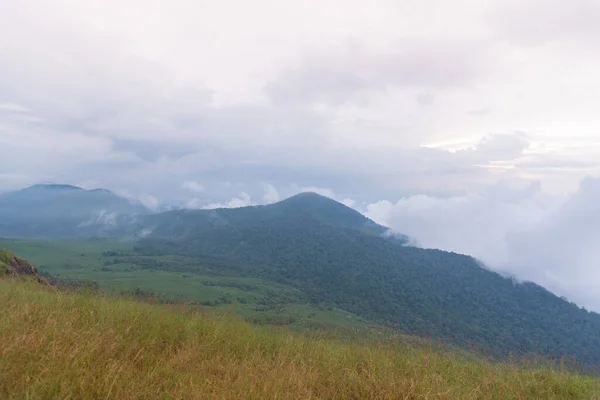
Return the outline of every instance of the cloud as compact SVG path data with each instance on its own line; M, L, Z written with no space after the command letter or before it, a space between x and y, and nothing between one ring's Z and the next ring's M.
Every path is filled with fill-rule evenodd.
M200 193L204 191L204 187L200 184L198 182L192 181L186 181L182 184L182 188L183 188L195 193Z
M429 0L418 3L377 1L367 7L359 2L332 1L325 5L313 0L282 9L270 1L258 1L251 7L234 0L202 6L202 11L186 0L147 4L132 0L117 2L24 1L12 6L0 2L0 11L5 18L0 33L13 39L0 43L0 144L12 155L1 162L0 186L13 188L43 180L78 182L92 180L110 188L154 193L163 202L183 202L188 190L176 184L194 177L212 191L220 181L247 174L246 190L254 197L261 182L270 181L279 188L294 182L301 186L331 187L358 202L363 191L374 201L386 192L456 192L458 188L478 189L482 183L516 175L554 182L559 175L572 184L591 170L541 172L545 162L574 165L586 153L597 159L600 148L585 146L567 153L555 145L551 161L536 152L531 143L556 143L560 135L570 135L575 125L588 143L599 129L595 112L600 104L595 87L597 60L583 52L580 57L558 57L540 50L522 52L520 43L506 42L509 33L519 36L519 27L493 25L489 16L501 15L506 7L526 21L530 14L498 1L488 5L470 0L458 5ZM489 139L461 155L420 148L431 143L464 140L474 143L489 135ZM542 15L571 15L592 14L592 4L581 1L568 5L554 1ZM508 160L506 176L484 170L492 162ZM524 137L493 137L490 132L528 132ZM212 37L228 46L211 46L192 37ZM210 202L224 202L238 193L222 191ZM255 19L236 19L229 12L234 8ZM160 34L146 27L159 22L163 28ZM306 16L312 20L310 31L304 24ZM570 42L584 41L575 34ZM540 71L539 65L553 65Z
M357 202L355 200L348 198L346 198L340 201L340 202L348 207L353 208L356 206Z
M151 210L158 210L158 209L160 205L160 201L154 196L146 194L141 194L138 198L142 205Z
M247 206L254 205L249 194L242 191L238 196L224 203L212 203L199 208L206 209L232 208L248 207Z
M261 198L257 201L253 200L253 196L246 192L242 191L232 198L226 201L217 202L211 201L206 197L197 197L187 200L185 207L192 209L207 209L230 208L236 208L264 204L271 204L280 201L280 196L278 191L272 184L263 182L260 186L262 190L262 193L259 192L255 197ZM235 188L240 186L238 185L231 185L231 183L227 181L226 187L231 188L232 186ZM198 192L195 194L205 193L204 192Z
M145 193L134 194L127 190L120 190L116 192L120 196L127 199L131 202L135 204L140 204L152 211L159 211L161 204L159 200L155 196Z
M488 70L489 43L463 40L455 42L447 41L401 41L384 52L375 52L356 42L321 49L305 55L296 66L288 68L281 76L267 84L267 92L275 102L330 102L337 103L351 101L356 94L371 91L386 91L392 86L404 88L433 89L469 85ZM430 104L433 98L431 94L417 93L416 98L420 104Z
M540 283L556 293L600 312L600 296L596 290L600 278L596 265L600 255L597 244L600 239L600 179L587 178L583 180L578 191L567 197L559 197L544 195L539 184L520 180L503 182L478 193L452 197L440 197L417 195L404 198L396 202L382 201L370 204L367 208L366 215L378 222L391 227L394 231L414 238L420 247L437 248L472 255L483 261L492 268L519 278Z
M554 41L585 42L597 45L597 38L600 34L600 28L597 23L600 16L600 4L593 0L573 0L568 3L558 0L536 0L525 3L514 0L499 2L489 16L491 23L504 35L512 41L521 44L533 46L540 46Z
M0 112L4 111L8 112L21 113L26 113L30 111L30 110L17 104L13 103L0 103Z
M515 133L513 134L498 134L485 136L479 143L474 150L479 158L485 162L507 160L511 160L522 156L524 151L529 148L530 143L526 135L519 133Z
M270 184L263 184L263 187L265 191L263 198L265 204L270 204L278 202L280 200L280 196L278 192L274 186Z
M116 226L118 214L115 212L109 213L104 210L100 210L96 216L92 216L90 219L83 222L79 224L79 227L84 227L96 224L100 224L107 227L111 227Z
M367 206L367 216L402 233L414 238L424 247L451 250L489 260L490 253L497 260L503 257L504 238L509 230L534 224L544 217L549 205L537 189L536 185L523 182L523 187L510 188L508 183L502 183L482 192L450 197L442 197L423 195L416 195L401 199L395 203L388 201L380 201Z
M600 179L586 178L582 182L578 191L566 199L558 208L534 225L518 231L511 232L507 235L508 267L531 279L536 279L556 291L579 303L600 311L600 295L598 291L598 282L600 282L600 271L597 264L600 259L600 249L598 245L600 238Z

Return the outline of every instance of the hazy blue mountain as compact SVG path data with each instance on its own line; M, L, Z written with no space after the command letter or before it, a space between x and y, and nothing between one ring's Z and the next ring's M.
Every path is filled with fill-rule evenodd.
M152 231L152 236L171 239L209 235L214 236L217 232L222 232L226 235L233 235L244 230L255 231L260 231L270 224L287 224L296 225L300 224L305 220L311 220L317 223L338 228L346 228L356 230L362 233L379 237L387 232L388 228L377 224L360 213L333 200L315 193L302 193L272 205L235 208L228 208L209 210L175 210L147 216L140 220L140 224L136 229L143 229L147 232ZM401 234L388 237L398 243L404 243L409 239Z
M405 332L426 336L445 338L463 346L478 345L498 355L514 352L541 352L547 355L559 356L569 354L586 363L600 365L600 315L579 308L533 283L519 283L483 268L479 262L468 256L436 250L419 249L385 237L385 229L344 205L314 194L302 194L272 205L234 209L176 211L148 216L144 221L147 237L138 242L137 251L146 255L160 255L173 254L220 261L228 273L257 277L294 286L302 291L307 302L332 304L369 319L394 326Z
M130 223L134 215L147 213L146 209L140 205L133 204L129 201L105 189L85 190L76 186L64 185L36 185L25 189L0 195L0 236L21 237L44 237L87 236L101 234L121 224Z

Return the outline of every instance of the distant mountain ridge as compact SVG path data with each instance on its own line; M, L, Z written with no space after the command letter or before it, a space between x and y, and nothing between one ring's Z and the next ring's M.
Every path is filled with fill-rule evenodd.
M77 186L65 184L37 184L20 190L21 192L25 191L38 190L77 190L81 191L86 189Z
M193 234L201 234L207 230L223 228L232 224L240 224L247 228L254 229L275 221L279 223L295 223L301 219L308 219L325 225L356 230L366 234L380 236L387 232L389 228L380 225L369 219L357 211L341 204L334 200L315 193L308 192L298 194L274 204L236 208L226 208L194 210L187 209L173 210L146 216L138 221L137 229L151 230L154 237L173 238ZM398 234L394 239L399 242L406 242L408 238ZM288 221L291 216L293 220Z
M21 237L69 237L102 235L106 234L116 226L131 222L134 216L147 214L148 210L141 205L134 204L106 189L99 189L87 190L76 186L68 185L43 184L29 187L18 191L0 194L0 236Z

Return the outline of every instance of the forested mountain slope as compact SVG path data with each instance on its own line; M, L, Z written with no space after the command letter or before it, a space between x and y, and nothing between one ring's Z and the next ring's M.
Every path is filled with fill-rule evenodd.
M367 318L394 326L408 333L445 338L462 345L480 345L495 353L540 351L545 354L558 356L569 354L586 363L600 365L600 315L586 311L562 299L533 283L519 283L483 268L474 258L449 252L410 247L382 235L385 229L343 205L314 194L304 194L273 205L232 209L169 212L149 217L144 223L150 235L138 243L137 250L146 255L176 254L217 259L236 267L240 274L255 276L291 285L302 290L308 302L331 303Z

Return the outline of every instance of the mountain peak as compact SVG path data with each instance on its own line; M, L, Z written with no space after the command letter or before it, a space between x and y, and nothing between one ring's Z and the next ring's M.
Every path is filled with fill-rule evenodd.
M292 208L298 210L312 210L314 211L319 210L326 213L337 212L341 212L362 215L362 214L331 198L314 192L302 192L274 204L274 206Z
M308 192L302 192L285 199L280 202L295 201L321 201L332 202L339 203L332 198L313 192Z
M85 190L81 188L80 187L66 184L38 184L29 187L23 190L40 190L38 189L47 190L62 191L66 191L70 190L75 191L75 190L80 191Z
M56 192L76 192L86 192L100 194L115 195L112 191L103 188L99 188L87 190L83 188L77 186L66 184L36 184L21 190L23 192L35 190L34 191L40 190Z
M97 189L93 189L89 190L89 192L94 193L104 194L111 195L115 195L115 193L110 190L102 188L95 188Z
M388 229L369 219L359 212L335 200L323 195L313 192L302 192L272 205L272 207L292 213L302 213L307 214L323 223L336 226L355 229L376 234L381 234Z

